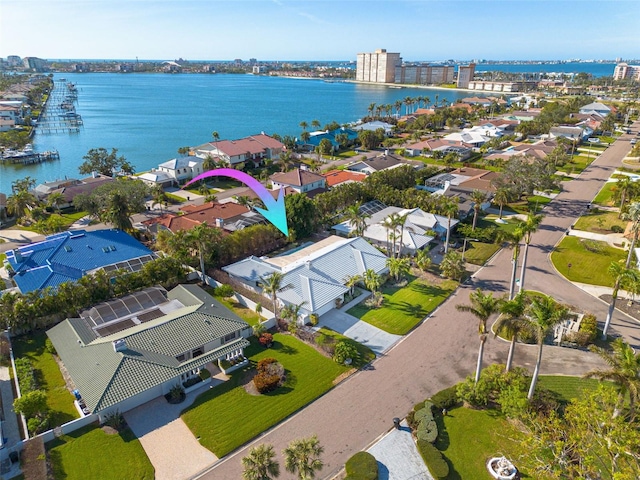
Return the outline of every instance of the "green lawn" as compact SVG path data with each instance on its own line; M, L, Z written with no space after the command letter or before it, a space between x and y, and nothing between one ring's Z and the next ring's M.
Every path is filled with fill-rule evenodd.
M46 444L52 466L55 479L75 480L95 479L108 480L152 480L154 476L154 469L139 441L129 429L119 434L108 435L100 428L95 425L90 425L54 440Z
M356 341L344 336L339 333L325 327L321 327L318 332L322 335L334 338L336 341L345 340L355 345L359 355L358 359L353 359L352 367L360 369L365 365L375 359L375 353L368 347Z
M166 197L170 200L170 202L174 204L177 203L182 203L186 202L186 199L177 195L167 192L165 192Z
M438 285L431 284L425 280L411 276L409 284L404 287L386 286L381 289L384 296L384 302L382 308L372 309L368 308L362 303L350 309L348 313L392 334L404 335L412 329L448 297L457 287L458 283L452 280L444 280Z
M215 297L216 299L239 316L248 323L252 326L257 325L260 321L261 317L255 311L250 309L243 305L233 300L227 300L220 297Z
M468 241L466 250L465 251L465 261L475 265L482 265L496 252L501 248L498 244L487 243Z
M612 232L611 228L615 225L619 227L623 230L627 227L627 222L618 218L618 212L600 211L591 210L588 214L582 216L575 222L575 229L588 231L596 233L608 234Z
M605 206L613 206L613 198L615 182L607 182L593 200L593 204Z
M285 385L267 394L254 396L247 393L241 383L244 376L244 370L234 372L228 381L200 395L193 404L182 413L182 418L196 437L200 438L200 443L220 458L298 410L332 388L335 378L348 371L347 367L339 365L318 352L312 347L289 335L274 334L274 347L267 349L263 348L252 339L252 345L244 351L254 365L261 359L269 357L276 358L286 369L287 377Z
M557 170L562 172L569 173L580 173L588 166L594 161L601 152L600 151L596 152L595 151L589 152L585 152L573 156L569 162L562 166L558 166Z
M588 241L600 248L600 252L591 252L584 247L585 243L581 238L566 236L551 254L551 259L556 269L571 281L596 285L613 286L613 279L607 272L611 262L626 259L626 252L621 249L614 248L603 242Z
M496 410L479 410L460 407L449 411L447 416L436 415L439 432L436 447L441 450L450 467L449 480L486 479L490 478L486 469L486 461L493 456L504 455L513 461L520 470L521 478L532 478L522 466L518 458L526 458L527 452L523 450L520 443L525 434ZM581 397L584 393L595 389L599 384L598 380L561 376L540 376L538 385L558 393L563 401Z
M506 210L502 213L510 213L527 214L535 209L539 212L542 208L552 200L551 198L545 196L531 195L524 201L516 202L509 204L511 211Z
M12 338L12 345L15 358L27 357L31 360L41 387L47 394L47 402L52 411L52 425L60 425L80 417L73 403L74 399L72 394L68 391L58 365L52 355L45 350L46 335L43 331L31 335Z

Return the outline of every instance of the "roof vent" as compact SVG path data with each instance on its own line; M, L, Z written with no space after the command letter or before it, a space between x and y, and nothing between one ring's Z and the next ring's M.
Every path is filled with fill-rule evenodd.
M115 352L121 352L127 349L126 340L124 339L120 339L112 342L113 346Z

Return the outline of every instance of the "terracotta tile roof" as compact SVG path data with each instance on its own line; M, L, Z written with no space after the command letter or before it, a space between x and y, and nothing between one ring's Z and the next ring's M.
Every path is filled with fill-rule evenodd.
M342 183L349 182L360 182L366 179L367 175L363 173L349 171L347 170L334 170L321 174L326 179L328 188Z
M236 190L236 197L240 197L245 196L249 197L251 199L258 199L258 197L253 190L248 187L242 189ZM284 192L284 196L299 193L290 187L285 187ZM276 200L279 194L279 189L267 190Z
M274 149L279 148L284 148L285 145L275 139L264 134L260 134L236 140L224 140L208 143L231 157L242 155L247 153L254 154L263 154L266 148Z
M321 175L306 170L296 169L283 173L279 172L271 175L270 178L272 181L277 183L295 186L301 186L308 185L323 179Z
M181 208L181 211L185 212L184 218L199 219L199 223L206 222L211 225L211 218L214 222L216 218L220 218L224 220L241 215L250 211L247 207L231 202L225 203L210 202L200 205L188 205Z

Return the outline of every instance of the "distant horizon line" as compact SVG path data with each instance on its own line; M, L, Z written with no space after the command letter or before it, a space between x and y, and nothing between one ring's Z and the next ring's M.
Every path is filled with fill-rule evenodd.
M472 63L481 64L504 63L545 63L549 64L584 63L607 63L636 62L640 61L639 59L623 59L619 61L615 59L503 59L485 59L479 60L466 59L428 60L404 60L408 63L416 63L420 62L429 63ZM68 62L76 61L99 62L157 62L176 61L181 60L185 62L196 63L232 63L238 60L244 62L248 62L252 59L229 59L225 60L217 59L196 59L192 60L186 59L142 59L137 58L43 58L43 60L51 62L55 61ZM341 63L350 64L356 63L356 60L335 59L331 60L260 60L256 59L256 63Z

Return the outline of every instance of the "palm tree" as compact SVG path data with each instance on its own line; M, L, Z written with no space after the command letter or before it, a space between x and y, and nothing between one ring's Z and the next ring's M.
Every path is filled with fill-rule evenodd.
M376 105L375 103L371 103L370 105L369 103L368 110L369 116L372 120L373 118L373 113L375 110Z
M240 196L234 196L234 198L239 205L244 206L248 208L252 208L253 202L252 198L246 195L242 195Z
M458 198L456 197L452 199L447 198L441 205L441 214L446 215L448 220L446 236L445 247L444 251L445 255L448 253L449 244L451 229L451 219L456 217L458 213Z
M353 229L349 235L352 236L362 236L367 226L366 220L371 217L369 214L365 214L360 211L361 206L361 202L356 202L356 203L346 208L344 212L347 221L351 225Z
M417 267L424 271L426 271L430 267L432 263L432 259L429 254L428 250L422 249L417 251L416 255L415 260Z
M635 416L635 405L640 395L640 353L636 353L632 347L622 339L618 338L612 344L612 351L592 345L589 349L599 355L610 368L607 370L596 370L588 372L585 377L589 378L594 377L602 381L606 380L611 381L618 385L619 391L619 401L614 413L614 417L618 416L620 411L624 404L627 393L629 394L629 417L632 421Z
M494 326L494 334L497 335L501 331L511 336L511 341L508 354L505 371L509 372L511 368L515 349L515 345L518 337L519 332L526 328L526 322L523 318L527 306L525 301L526 299L524 292L520 292L515 298L501 302L499 309L501 314L496 322Z
M311 437L295 440L290 443L288 447L283 450L283 454L285 458L285 468L288 472L296 474L299 480L313 480L316 476L316 472L320 471L324 465L320 457L325 450L320 444L316 434Z
M52 193L47 196L47 204L50 208L54 208L60 214L60 205L67 203L65 198L62 192L57 191Z
M404 276L409 274L410 270L410 260L407 258L396 258L392 257L387 259L386 264L389 270L390 275L394 278L397 283L401 279L399 278Z
M518 228L519 228L523 231L525 244L523 254L523 259L521 269L519 291L523 291L526 270L526 266L528 250L533 234L537 231L539 226L543 219L543 215L529 213L527 220L520 223Z
M518 260L520 249L520 243L524 237L524 233L521 228L518 227L510 232L506 230L501 230L498 232L497 239L498 242L507 242L512 250L512 271L511 275L508 300L512 300L514 298L515 284Z
M242 458L243 472L243 480L271 480L279 477L280 471L280 466L275 458L276 454L273 445L267 444L262 444L253 448L249 451L248 455Z
M632 242L630 246L626 261L626 268L629 268L632 259L640 230L640 202L632 202L626 212L622 213L622 220L628 221L632 223L631 231L633 234L632 238Z
M499 311L500 299L494 298L492 293L484 294L479 287L476 291L470 294L471 305L463 304L456 305L456 309L462 312L469 312L477 318L478 322L478 332L480 340L480 345L476 370L475 381L477 383L480 377L484 348L487 337L487 322L490 317Z
M476 227L477 219L478 215L482 210L482 206L487 199L487 194L480 190L474 190L470 195L470 197L473 202L474 216L473 215L472 231L474 231Z
M112 224L114 228L129 232L133 229L131 220L129 216L129 202L125 195L119 192L114 192L110 198L108 207L104 217L107 222Z
M168 198L161 185L155 183L151 188L152 204L152 208L159 204L160 206L161 213L163 213L162 205L167 202Z
M401 100L397 100L394 102L394 106L396 110L396 114L398 118L399 117L401 112L401 108L403 103Z
M299 304L288 304L283 307L281 311L281 318L285 320L290 323L291 321L296 325L300 317L300 310L308 302L304 301Z
M215 159L211 154L207 154L204 159L203 162L203 169L204 171L208 171L217 168L217 164Z
M625 175L623 178L618 179L615 185L615 189L617 193L620 197L620 207L618 218L621 218L626 200L627 196L631 190L635 187L635 183L631 177Z
M374 269L367 269L363 275L363 281L367 289L374 293L375 293L381 284L381 279L380 275L376 273Z
M613 261L608 268L608 272L614 279L614 285L612 293L612 298L608 310L603 330L602 339L607 340L607 333L615 307L619 290L623 284L634 279L637 275L633 269L626 268L622 263Z
M15 217L19 219L26 215L29 208L35 206L37 203L35 196L27 190L16 190L7 199L7 209L12 212Z
M499 219L502 219L504 206L509 204L512 200L513 195L510 189L504 186L497 189L494 196L493 201L495 204L499 205Z
M208 226L206 221L187 232L186 239L185 239L190 248L197 250L199 258L201 274L201 280L203 284L207 284L205 277L205 263L204 256L205 252L209 251L211 245L212 245L219 241L221 235L219 230Z
M278 318L278 313L277 294L283 287L282 282L284 274L280 272L274 272L267 277L261 277L262 287L265 294L269 295L272 301L274 315L277 322Z
M351 275L346 277L344 281L347 288L349 288L349 295L352 296L354 295L354 290L356 285L361 282L363 281L363 277L361 275L355 274L356 275Z
M559 324L566 319L568 312L567 308L558 304L552 297L546 296L533 300L527 309L525 317L529 328L533 330L537 339L538 351L537 359L528 394L528 399L532 400L540 370L544 341L547 335Z
M311 121L311 125L315 130L319 129L321 124L320 124L319 120L315 119Z
M215 142L218 142L220 138L219 133L217 131L213 131L212 134L212 136Z
M305 121L301 121L299 125L305 132L308 127L308 123Z

